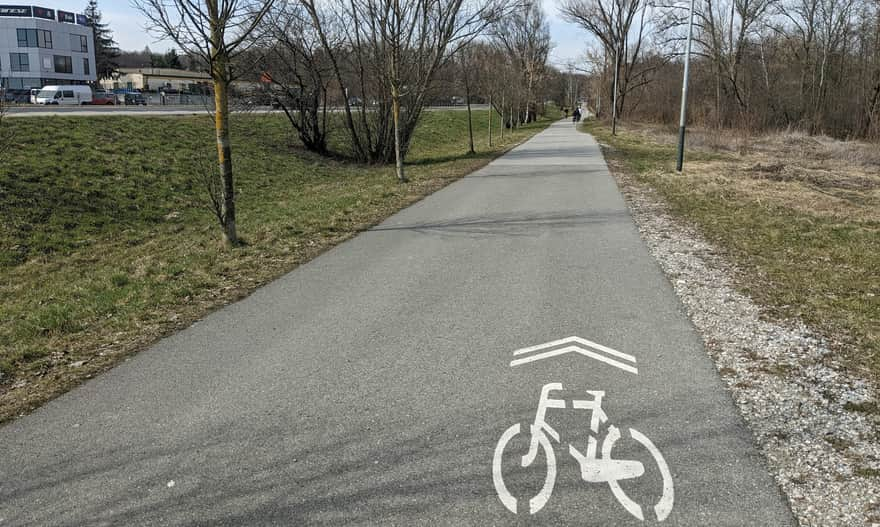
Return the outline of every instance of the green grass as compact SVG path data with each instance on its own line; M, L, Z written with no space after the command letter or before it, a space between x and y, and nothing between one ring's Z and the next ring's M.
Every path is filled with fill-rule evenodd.
M216 221L206 206L199 173L214 163L213 123L206 117L162 117L24 118L3 120L13 135L13 143L0 162L0 355L0 422L29 409L222 304L241 298L252 290L407 205L488 162L493 157L547 126L547 119L506 134L503 144L497 135L500 123L495 115L495 143L491 149L486 146L487 111L474 112L477 154L467 155L466 111L426 112L413 141L407 168L411 184L397 184L392 166L363 166L304 152L285 120L277 115L235 115L232 120L233 160L238 196L238 227L245 244L232 250L223 247ZM80 368L68 366L85 360Z
M815 189L798 182L755 182L755 176L746 172L742 162L755 162L746 155L735 157L728 153L689 151L684 174L674 172L675 146L622 130L615 138L604 125L591 120L583 128L609 147L604 150L610 163L635 176L638 181L659 191L674 214L698 227L703 234L726 252L741 270L740 287L774 316L799 318L844 345L837 348L846 363L880 381L880 224L858 207L865 200L876 199L869 189L837 207L833 214L805 209L800 203L815 194ZM798 159L787 159L780 154L779 160L795 165ZM838 176L845 175L846 168L842 162Z

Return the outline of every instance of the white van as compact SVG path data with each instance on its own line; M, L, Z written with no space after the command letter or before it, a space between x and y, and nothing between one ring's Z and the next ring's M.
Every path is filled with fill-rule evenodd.
M36 104L50 105L77 105L90 104L92 101L92 92L90 87L81 85L63 85L59 86L44 86L36 96L35 100Z
M36 98L38 94L40 91L40 89L36 88L32 89L30 89L29 96L29 102L32 104L36 104Z

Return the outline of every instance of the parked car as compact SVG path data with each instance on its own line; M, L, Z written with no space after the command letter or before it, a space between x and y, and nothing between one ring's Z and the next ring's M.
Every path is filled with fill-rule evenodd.
M44 86L38 93L35 99L36 104L51 105L83 105L92 103L92 91L88 86L76 85L53 85L51 86Z
M112 93L108 92L104 90L96 90L93 96L91 104L94 105L112 105L116 104L116 95Z
M137 92L127 93L124 96L124 105L142 105L146 106L147 102L146 98L141 93Z
M29 102L32 104L36 104L36 99L37 95L40 91L40 89L38 88L32 88L34 89L30 89L29 96Z

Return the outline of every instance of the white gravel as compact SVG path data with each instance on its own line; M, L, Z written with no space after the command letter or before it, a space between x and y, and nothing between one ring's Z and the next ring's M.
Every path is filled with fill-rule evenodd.
M880 526L880 408L876 391L867 380L856 377L835 360L824 339L797 321L772 321L762 315L762 311L751 299L737 292L734 286L735 269L691 227L671 218L657 193L618 171L615 175L642 236L675 288L723 378L800 523L804 526Z

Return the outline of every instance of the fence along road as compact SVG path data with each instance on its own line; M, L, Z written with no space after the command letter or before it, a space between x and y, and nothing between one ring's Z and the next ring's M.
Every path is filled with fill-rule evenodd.
M168 104L164 105L152 102L146 106L129 105L42 106L32 105L9 106L4 117L36 117L59 116L170 116L203 115L213 115L213 103L207 105L191 104ZM231 104L232 113L284 114L282 110L274 109L270 106L259 106L240 104ZM468 107L461 105L456 106L436 106L426 107L424 111L465 111ZM479 104L471 104L472 110L487 110L489 105ZM328 108L329 113L340 113L344 111L341 107ZM359 111L359 107L352 107L353 112Z
M288 525L326 524L477 525L524 523L563 525L792 525L790 513L673 292L642 243L594 140L560 121L505 156L259 290L246 299L217 312L31 414L0 429L0 517L5 525L157 524Z

